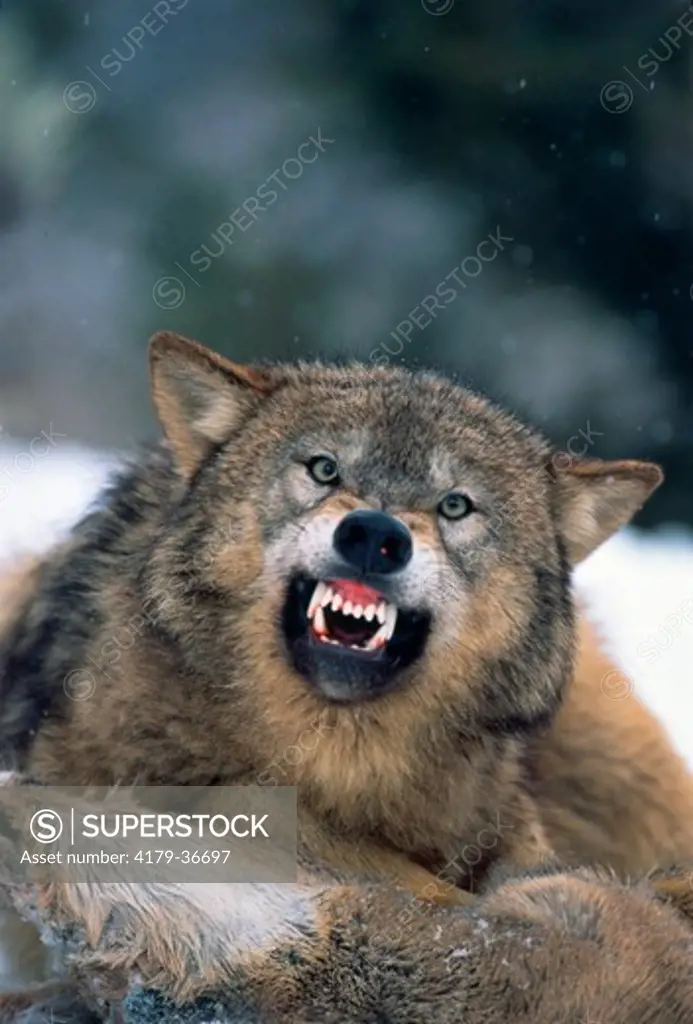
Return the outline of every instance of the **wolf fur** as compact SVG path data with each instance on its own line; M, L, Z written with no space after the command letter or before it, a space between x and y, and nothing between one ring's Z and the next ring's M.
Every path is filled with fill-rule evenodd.
M603 863L627 875L693 855L692 782L662 732L636 698L610 703L603 682L612 671L575 617L570 569L631 517L662 479L658 467L648 463L577 458L558 451L514 416L441 376L404 370L311 364L241 367L175 335L160 334L150 344L152 391L166 439L126 470L62 546L12 581L14 601L0 623L0 743L6 766L49 784L296 785L299 790L301 858L314 871L336 872L341 885L387 882L421 893L444 871L459 887L452 900L468 902L462 890L479 891L498 860L529 869L559 853L568 864ZM410 531L412 560L389 586L393 603L429 617L431 625L424 651L376 699L333 700L337 683L323 666L307 681L292 660L281 625L289 578L298 571L320 580L333 570L333 533L346 514L362 508L386 511ZM326 487L309 478L305 463L325 451L340 464L340 486ZM473 511L460 521L445 520L436 510L444 494L464 491ZM145 899L170 947L176 919ZM211 990L224 973L212 958L198 966Z
M541 1024L687 1024L693 1017L693 905L690 866L626 884L605 870L539 868L516 875L497 867L485 893L469 907L444 907L413 897L394 885L350 885L304 873L298 885L259 885L207 886L63 884L12 888L16 907L39 922L49 940L61 943L71 956L71 977L0 998L0 1023L39 1024L39 1012L57 1009L64 1024L91 1024L99 1020L118 1020L125 1024L328 1024L406 1022L410 1024L487 1024L498 1021ZM266 931L265 941L249 942L248 921Z

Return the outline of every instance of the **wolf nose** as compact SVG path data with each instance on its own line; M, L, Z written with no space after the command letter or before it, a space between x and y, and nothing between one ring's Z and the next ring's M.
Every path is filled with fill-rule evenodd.
M408 529L400 522L385 513L373 510L358 510L345 516L335 531L333 542L337 551L348 563L362 572L387 574L403 569L412 558L412 540Z

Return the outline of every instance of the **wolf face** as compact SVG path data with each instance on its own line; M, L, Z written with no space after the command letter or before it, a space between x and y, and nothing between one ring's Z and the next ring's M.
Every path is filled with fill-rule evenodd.
M658 468L646 463L585 460L557 454L545 439L487 401L439 376L396 369L337 368L314 364L242 368L176 336L162 334L152 341L151 364L154 398L179 476L179 487L147 569L148 592L166 629L178 637L192 668L213 664L218 682L256 702L266 716L301 709L295 725L305 724L305 712L347 714L394 728L410 714L420 722L437 717L464 734L486 727L501 732L530 728L553 712L572 667L573 613L570 592L570 568L629 518L662 478ZM178 598L171 598L171 579L179 581Z
M319 379L315 396L316 414L309 419L301 412L287 428L287 440L270 463L272 519L266 526L265 568L279 580L283 591L282 630L291 664L298 675L330 701L349 702L377 698L396 689L422 686L421 674L428 675L463 641L478 593L499 562L502 551L501 535L488 526L500 503L514 496L506 487L499 490L475 460L475 450L492 434L482 417L464 416L464 393L441 395L441 381L417 378L408 385L397 378L376 383L361 372L361 387L331 388ZM534 584L520 557L521 588L532 588ZM508 609L522 596L518 592L507 596ZM560 575L560 557L553 551L553 568ZM528 490L518 500L526 504L532 500Z

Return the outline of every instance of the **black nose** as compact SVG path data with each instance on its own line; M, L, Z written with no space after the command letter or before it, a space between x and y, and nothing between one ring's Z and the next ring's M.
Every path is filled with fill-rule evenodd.
M373 510L359 510L346 515L337 528L334 535L334 545L339 554L351 565L361 571L368 573L392 573L404 568L412 557L412 542L410 533L403 524L387 514Z

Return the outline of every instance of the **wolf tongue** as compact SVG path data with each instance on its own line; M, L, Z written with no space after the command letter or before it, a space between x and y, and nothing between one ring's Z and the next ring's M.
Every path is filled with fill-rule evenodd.
M370 624L366 623L362 620L355 620L349 617L344 617L340 616L341 626L331 621L329 628L329 634L331 638L345 644L356 644L360 646L364 645L374 633L374 629L369 628ZM354 628L343 628L347 623L350 627L353 622Z
M340 643L347 645L355 644L361 646L365 645L373 636L379 627L378 621L369 622L363 618L356 619L350 615L344 615L341 611L335 612L329 606L324 609L326 630L330 638Z

